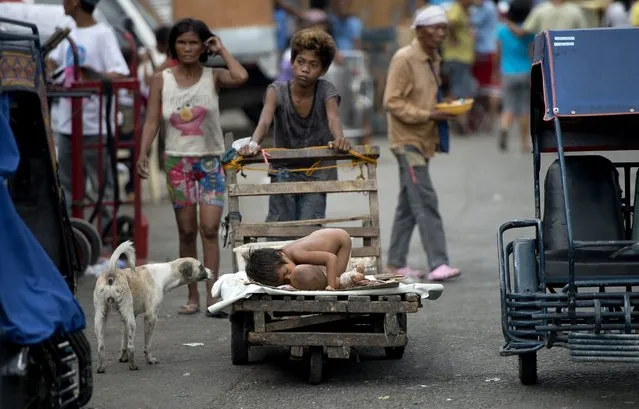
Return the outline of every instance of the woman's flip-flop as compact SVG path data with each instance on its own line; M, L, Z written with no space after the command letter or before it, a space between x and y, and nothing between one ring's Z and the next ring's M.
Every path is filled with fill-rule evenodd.
M199 305L193 304L184 304L177 312L177 314L182 315L191 315L196 314L200 312L200 308Z

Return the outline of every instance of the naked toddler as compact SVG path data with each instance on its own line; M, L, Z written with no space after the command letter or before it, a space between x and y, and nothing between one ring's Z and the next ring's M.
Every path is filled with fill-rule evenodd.
M339 277L345 272L349 262L352 245L351 238L346 231L336 228L325 228L316 231L279 249L264 248L251 251L247 257L246 272L250 279L265 285L278 286L289 284L299 289L312 289L317 290L342 288ZM315 267L324 267L327 286L320 288L324 283L320 274L321 270Z

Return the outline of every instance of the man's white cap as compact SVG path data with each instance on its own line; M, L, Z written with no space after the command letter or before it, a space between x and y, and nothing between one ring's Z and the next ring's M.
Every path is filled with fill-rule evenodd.
M449 23L448 22L446 11L443 7L436 5L431 5L422 8L415 13L414 21L411 27L414 28L422 26L427 26L445 23Z

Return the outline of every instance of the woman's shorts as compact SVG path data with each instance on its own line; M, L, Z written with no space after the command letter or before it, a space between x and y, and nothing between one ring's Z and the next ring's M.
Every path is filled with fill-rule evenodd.
M502 97L503 111L511 113L515 115L528 115L530 112L530 74L521 74L519 75L503 75L502 80Z
M169 196L175 209L182 208L196 204L224 207L225 189L225 175L223 166L218 156L186 157L165 155L165 167Z

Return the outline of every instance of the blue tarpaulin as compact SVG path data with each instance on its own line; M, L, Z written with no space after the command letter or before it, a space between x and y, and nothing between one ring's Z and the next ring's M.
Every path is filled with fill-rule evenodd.
M0 334L12 342L24 345L36 344L47 339L57 332L73 333L85 328L85 317L81 308L55 265L16 211L6 185L6 178L15 172L20 158L18 148L9 123L9 93L0 93L0 328Z
M639 112L639 53L634 51L634 45L639 44L639 28L612 28L602 29L546 31L537 35L535 42L535 52L533 64L542 64L544 99L546 111L543 120L550 120L556 117L579 117L599 115L614 115L635 114Z

